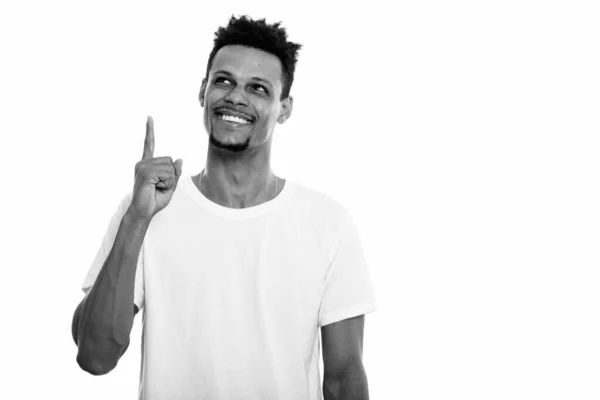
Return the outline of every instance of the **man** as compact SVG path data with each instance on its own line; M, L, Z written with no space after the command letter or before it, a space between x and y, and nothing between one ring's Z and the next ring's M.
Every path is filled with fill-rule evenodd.
M347 209L328 196L275 176L270 167L270 153L274 127L290 118L294 99L289 95L300 45L288 42L285 28L245 17L231 18L227 27L218 28L199 97L209 141L206 167L198 175L182 175L182 160L154 156L154 121L148 117L142 161L137 162L134 187L117 209L82 287L86 294L73 317L73 336L78 348L77 361L83 370L99 376L112 370L128 347L135 313L144 308L140 399L281 400L368 399L368 384L362 361L364 314L377 310L358 232ZM323 349L324 379L321 387L319 367L319 327Z

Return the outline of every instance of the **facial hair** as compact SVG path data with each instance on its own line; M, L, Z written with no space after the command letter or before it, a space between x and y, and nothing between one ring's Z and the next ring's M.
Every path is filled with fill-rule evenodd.
M209 134L209 142L215 147L222 150L233 153L241 153L245 151L249 148L250 142L250 136L244 142L240 143L225 143L218 140L213 134L211 128L211 132Z

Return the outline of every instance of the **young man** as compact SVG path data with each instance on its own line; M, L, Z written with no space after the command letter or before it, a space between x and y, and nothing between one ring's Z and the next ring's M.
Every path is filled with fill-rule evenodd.
M86 295L76 310L73 321L73 336L78 348L77 361L83 370L97 376L112 370L128 347L134 315L143 308L143 330L140 399L281 400L368 399L368 384L362 361L364 314L377 310L372 287L358 232L348 209L328 196L275 176L270 169L270 154L274 127L291 117L293 100L290 94L299 45L287 41L286 31L277 24L231 17L228 26L218 29L199 96L209 140L206 168L196 175L182 174L182 160L154 156L154 130L152 118L148 118L142 160L136 164L134 190L126 195L115 213L82 287ZM319 327L323 348L324 380L321 387L319 367L320 348Z

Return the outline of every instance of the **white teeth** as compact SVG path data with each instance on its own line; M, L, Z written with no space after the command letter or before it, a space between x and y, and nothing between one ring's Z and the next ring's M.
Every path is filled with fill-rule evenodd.
M250 122L241 118L233 116L221 114L220 117L222 120L239 123L242 124L246 124L250 123Z

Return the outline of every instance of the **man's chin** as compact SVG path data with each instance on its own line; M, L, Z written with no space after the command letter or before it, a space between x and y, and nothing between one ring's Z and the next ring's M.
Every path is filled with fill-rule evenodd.
M230 141L231 135L228 136L227 141L223 141L220 139L218 133L216 136L212 131L209 135L209 143L216 148L226 151L237 153L245 151L249 147L250 141L250 137L246 138L243 142L239 141L232 142Z

